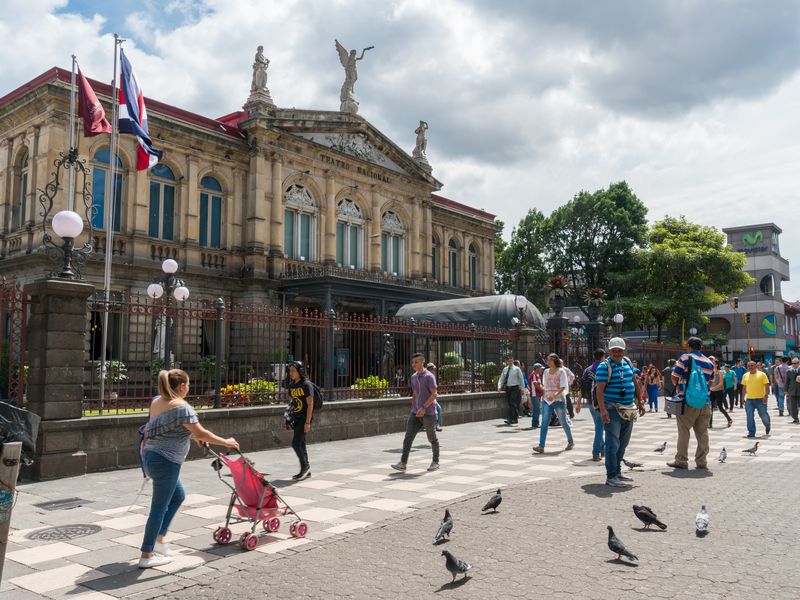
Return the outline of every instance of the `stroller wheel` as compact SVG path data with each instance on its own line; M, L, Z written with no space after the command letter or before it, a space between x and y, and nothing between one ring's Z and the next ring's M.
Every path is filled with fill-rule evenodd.
M225 527L218 527L214 532L213 537L214 541L220 544L228 544L231 540L232 536L232 532L229 528Z
M266 532L275 532L279 530L281 522L279 518L275 517L264 519L263 523L263 527Z
M258 546L259 540L258 535L245 532L240 538L239 544L242 549L250 551L254 550Z
M308 530L308 526L306 522L302 521L297 521L290 526L290 533L293 537L300 538L304 538L306 535Z

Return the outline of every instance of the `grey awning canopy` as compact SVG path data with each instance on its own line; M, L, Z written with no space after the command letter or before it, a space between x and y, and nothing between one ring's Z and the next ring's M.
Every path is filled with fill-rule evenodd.
M408 319L412 317L418 321L426 321L456 323L474 323L479 326L509 328L515 327L512 319L520 317L515 305L516 295L495 295L490 296L412 303L403 306L396 312L396 317L400 319ZM541 329L545 329L545 321L541 313L532 303L528 302L524 313L528 326Z

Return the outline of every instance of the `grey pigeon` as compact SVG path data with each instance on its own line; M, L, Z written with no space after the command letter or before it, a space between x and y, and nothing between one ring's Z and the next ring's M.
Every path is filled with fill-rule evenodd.
M759 443L760 442L756 441L754 446L751 448L743 450L742 452L754 456L756 455L758 449Z
M663 444L655 449L654 452L662 454L665 450L667 446L667 442L665 441Z
M718 459L720 463L724 463L726 461L727 457L727 452L725 448L723 447L721 451Z
M497 509L502 501L501 489L497 489L496 494L486 503L482 509L482 513L487 511L490 510L497 513Z
M706 509L706 505L702 505L700 511L696 516L696 537L703 537L708 534L709 520L709 516Z
M441 554L446 557L446 567L452 576L452 582L454 582L457 574L463 574L465 579L467 576L467 572L473 567L468 563L458 559L447 550L443 550Z
M638 561L638 557L627 550L624 545L615 535L611 526L607 526L608 532L608 546L611 551L617 555L617 559L620 560L623 555L632 560Z
M453 527L453 521L450 512L446 508L444 517L437 532L435 536L435 543L442 541L446 537L448 540Z
M644 523L645 528L649 529L650 525L655 525L663 530L667 529L667 525L658 520L657 516L649 507L643 506L633 505L633 510L638 519Z
M638 463L630 461L623 459L622 462L631 470L643 467L643 463Z

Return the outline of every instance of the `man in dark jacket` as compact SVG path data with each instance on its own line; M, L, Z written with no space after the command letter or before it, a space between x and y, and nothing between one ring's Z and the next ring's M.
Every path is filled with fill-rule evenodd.
M790 415L792 419L792 424L800 424L800 420L798 420L798 405L800 402L800 359L796 358L792 359L791 365L786 374L786 382L785 395L788 402Z

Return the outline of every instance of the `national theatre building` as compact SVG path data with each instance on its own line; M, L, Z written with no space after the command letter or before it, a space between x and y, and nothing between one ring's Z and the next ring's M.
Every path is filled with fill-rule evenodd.
M303 306L389 316L405 303L494 293L494 215L436 194L442 185L434 176L426 156L427 124L420 120L413 152L406 152L359 115L353 92L356 59L337 44L345 75L339 111L277 108L267 87L267 62L259 48L253 68L251 92L242 110L213 119L153 100L146 100L152 142L165 156L152 170L136 171L136 138L123 134L117 154L111 153L107 133L89 138L77 135L78 154L89 168L95 207L93 251L83 268L85 279L102 289L106 245L105 222L111 200L106 188L111 160L116 161L111 288L115 296L141 292L161 273L162 260L173 257L194 299L224 298L239 302ZM54 161L68 149L70 71L53 68L0 98L0 274L16 274L23 284L48 273L48 258L40 250L42 236L39 195L52 177ZM111 119L111 86L90 80ZM65 190L57 196L54 212L68 206Z

